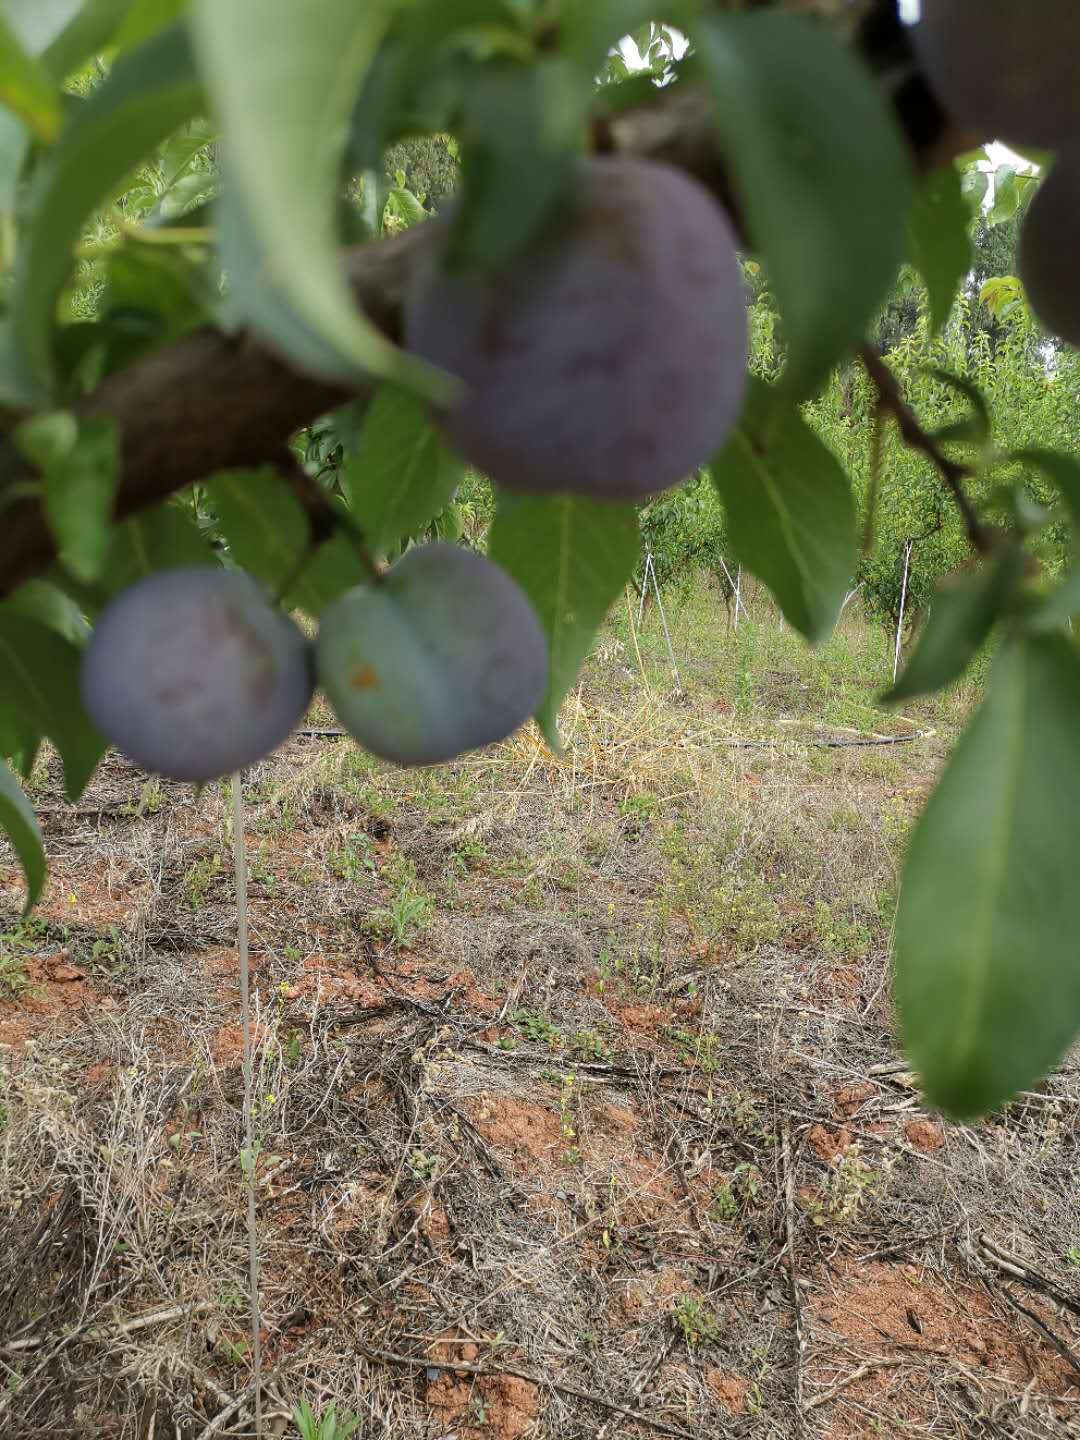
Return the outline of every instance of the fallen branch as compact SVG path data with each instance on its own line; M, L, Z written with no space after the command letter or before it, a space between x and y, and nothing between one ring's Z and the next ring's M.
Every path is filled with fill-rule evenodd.
M804 1412L810 1412L835 1400L844 1390L871 1374L884 1369L899 1367L906 1362L901 1359L881 1359L864 1363L839 1382L835 1384L828 1390L810 1399L804 1406Z

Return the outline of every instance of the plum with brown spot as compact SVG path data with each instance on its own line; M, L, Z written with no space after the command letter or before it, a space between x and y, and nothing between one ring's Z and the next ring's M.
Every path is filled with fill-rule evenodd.
M575 492L602 499L636 499L680 483L721 449L742 407L747 355L746 293L731 223L714 198L696 181L666 165L626 158L602 157L582 160L565 207L552 229L495 273L446 269L442 262L453 218L440 219L411 283L406 306L406 344L410 349L465 381L465 397L440 423L466 459L505 488L534 493Z
M304 713L314 689L309 644L293 622L268 602L257 583L247 575L204 567L187 567L157 572L142 579L112 600L99 619L81 665L81 693L87 712L104 737L143 768L172 778L202 783L242 769L269 754L287 737Z
M526 596L507 573L480 554L443 542L411 549L379 583L348 592L333 603L322 616L316 648L317 677L342 725L359 743L379 757L404 765L436 764L506 737L537 709L547 684L547 646L540 624Z

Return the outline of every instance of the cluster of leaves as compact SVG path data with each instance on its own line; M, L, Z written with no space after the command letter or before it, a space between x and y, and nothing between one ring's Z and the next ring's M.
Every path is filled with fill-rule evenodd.
M1074 366L1009 309L1015 290L987 291L999 333L942 332L971 271L972 165L927 162L949 151L948 94L931 101L891 2L747 5L670 0L660 21L646 0L129 0L4 0L0 7L0 539L0 756L0 817L36 895L45 869L34 817L19 785L45 737L57 746L72 797L84 787L104 747L77 699L85 632L110 598L140 576L177 565L226 563L247 569L285 603L316 615L368 576L354 537L385 559L432 532L478 536L486 517L463 507L464 467L431 419L455 403L455 381L401 349L399 256L460 173L452 263L486 271L509 263L556 223L582 152L610 148L690 168L731 210L746 255L754 374L740 423L685 498L646 510L651 543L697 503L703 545L756 573L809 642L827 635L859 564L860 503L885 532L912 538L943 517L934 575L972 546L980 559L939 596L898 695L948 685L994 631L1001 653L988 695L915 834L899 921L899 987L906 1038L933 1098L959 1114L985 1110L1053 1064L1080 1022L1080 972L1072 956L1080 767L1073 752L1080 663L1065 626L1080 603L1073 548L1080 518L1080 468L1073 456ZM547 638L548 678L536 717L555 746L559 706L604 615L640 562L639 513L634 505L557 494L497 496L487 550L529 596ZM926 290L926 317L863 377L857 363L905 260ZM1007 224L1036 185L1019 167L998 179L994 208ZM654 437L663 445L665 416L658 396ZM871 550L867 576L890 555Z

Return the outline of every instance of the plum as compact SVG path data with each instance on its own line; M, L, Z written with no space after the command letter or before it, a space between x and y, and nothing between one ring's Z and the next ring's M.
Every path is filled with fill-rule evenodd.
M1080 264L1077 252L1077 240L1080 235L1080 149L1080 145L1062 153L1033 200L1021 228L1019 251L1019 269L1031 306L1046 328L1072 345L1080 348Z
M547 648L543 631L528 599L508 574L480 554L441 541L409 550L379 584L355 589L338 598L322 615L316 650L317 677L344 728L368 751L402 765L433 765L506 737L536 710L547 684Z
M406 347L465 381L464 399L441 422L464 458L505 488L528 492L575 492L602 499L633 499L677 485L720 450L742 406L747 358L746 292L732 228L722 208L699 183L665 164L602 156L581 161L565 212L525 252L493 274L447 268L443 262L450 222L436 221L442 232L419 257L404 308Z
M1080 137L1080 85L1076 79L1080 57L1080 5L1071 0L922 0L922 18L911 34L924 73L943 107L958 123L977 132L980 138L1010 140L1022 145L1054 147Z
M268 754L287 736L304 713L314 688L310 646L291 620L270 605L255 581L245 574L200 567L162 570L143 578L112 600L100 617L81 663L81 692L86 711L104 736L141 767L175 779L205 782L243 768Z

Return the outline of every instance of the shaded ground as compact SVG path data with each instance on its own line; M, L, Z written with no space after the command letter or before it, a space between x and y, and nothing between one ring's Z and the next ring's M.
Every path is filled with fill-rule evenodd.
M983 1127L947 1126L924 1112L891 1032L886 964L900 853L968 696L899 718L882 715L872 700L886 662L884 641L857 624L815 657L770 626L728 632L705 601L674 618L687 696L672 700L657 620L647 619L640 670L630 635L614 626L567 709L568 751L555 759L533 733L446 770L392 773L335 739L300 737L246 779L257 1047L258 1214L267 1406L274 1434L297 1399L356 1412L364 1437L760 1436L1068 1436L1080 1426L1080 1242L1076 1182L1078 1073L1071 1067ZM55 772L35 777L54 875L40 914L20 924L15 868L0 864L0 1435L200 1439L251 1434L236 923L228 795L151 782L112 756L78 807L63 802ZM866 733L909 733L932 733L897 747L846 746Z

